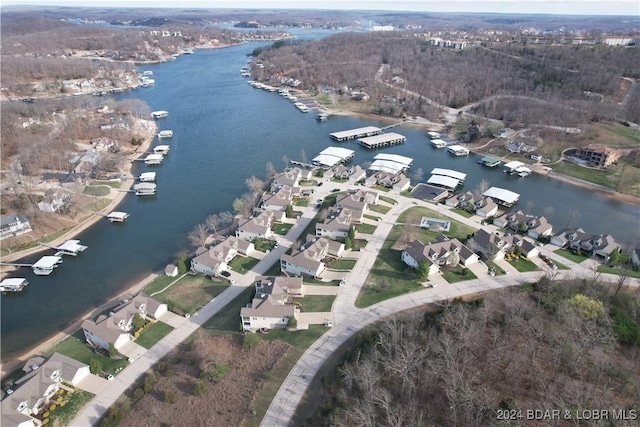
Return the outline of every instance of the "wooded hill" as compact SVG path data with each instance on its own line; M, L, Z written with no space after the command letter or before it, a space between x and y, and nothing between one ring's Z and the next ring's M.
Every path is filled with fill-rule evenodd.
M260 78L268 79L278 72L301 81L306 90L330 87L343 92L349 90L366 92L371 98L371 112L392 115L423 115L436 120L438 112L431 108L422 96L449 107L460 108L469 104L480 103L473 111L487 117L514 123L572 126L600 119L640 122L640 88L632 83L640 74L636 66L639 48L599 45L536 45L517 43L477 42L467 39L467 48L460 50L430 46L427 37L410 32L341 33L321 40L299 43L279 43L273 48L259 52L258 60L266 66L255 74Z
M578 425L637 425L640 409L640 296L637 289L616 291L616 287L600 284L595 276L591 279L568 282L554 282L546 278L531 286L492 293L483 299L470 302L454 302L447 304L436 314L415 313L390 319L359 337L357 346L346 354L344 363L336 368L333 376L322 378L329 396L334 396L315 414L322 417L308 417L304 425L363 426L438 426L577 425L575 422L526 420L526 410L623 410L629 415L637 414L636 419L627 421L587 420Z

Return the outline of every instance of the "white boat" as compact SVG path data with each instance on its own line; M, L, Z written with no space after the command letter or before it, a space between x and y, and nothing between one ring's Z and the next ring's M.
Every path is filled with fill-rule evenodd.
M8 278L1 281L0 284L0 292L17 292L22 291L23 288L29 284L28 280L25 278Z
M144 76L151 76L153 75L153 71L151 71L147 70L149 71L145 71L141 74Z
M81 245L79 240L68 240L60 246L56 248L57 252L56 251L56 256L65 255L77 256L81 252L87 249L88 247L84 245Z
M141 85L142 87L146 87L151 86L155 84L155 80L147 77L142 77L141 80Z
M140 174L139 180L142 182L155 182L156 174L156 172L145 172Z
M140 196L149 195L153 195L156 193L156 189L157 187L155 183L141 183L134 185L133 189L135 193L135 195Z
M131 215L125 212L114 211L107 215L107 219L111 222L123 222Z
M58 267L63 261L62 257L58 256L44 256L34 264L33 263L32 267L34 274L39 275L50 275L54 269Z
M320 113L316 115L316 120L320 121L324 121L328 120L329 115L326 113Z
M451 145L447 149L449 153L453 154L455 156L465 156L469 154L470 150L460 145Z
M296 106L301 112L305 113L309 112L309 108L305 105L296 105Z
M155 111L151 113L151 117L155 119L164 118L168 117L168 111L160 110L159 111Z
M173 135L173 131L171 130L163 130L158 133L158 137L161 138L171 138Z
M154 148L154 153L157 154L165 155L169 153L170 147L169 145L159 145L155 147Z
M162 154L153 153L155 154L149 154L145 159L145 164L150 165L160 165L164 157Z
M447 146L447 142L441 139L432 139L430 142L431 145L435 148L444 148Z

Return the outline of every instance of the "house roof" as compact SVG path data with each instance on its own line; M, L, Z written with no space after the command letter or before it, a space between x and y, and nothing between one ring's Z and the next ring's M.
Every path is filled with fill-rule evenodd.
M452 251L457 250L461 259L465 260L475 255L472 251L457 239L450 239L440 235L435 243L425 245L421 242L415 239L405 250L412 258L418 262L425 260L430 262L435 259L445 256Z
M348 208L331 208L328 213L327 218L323 221L316 224L316 229L320 228L325 230L342 231L346 231L350 230L352 218L354 218L354 211ZM361 211L356 211L360 213L360 218L362 214Z
M4 215L0 217L0 227L4 228L16 222L25 223L27 222L27 220L24 216L11 214L12 215Z
M251 307L245 307L241 308L240 315L244 317L249 316L276 318L282 318L294 316L295 312L295 305L291 304L281 304L273 295L265 294L260 294L260 296L256 295L256 297L252 300Z
M489 233L483 229L478 229L474 234L473 239L476 243L487 251L491 251L492 247L501 248L508 242L506 242L502 239L495 233Z
M275 194L271 194L263 199L263 204L265 205L286 206L290 205L293 198L294 188L287 185L284 185L275 192Z
M318 267L323 264L322 261L327 255L330 249L331 240L323 238L317 238L313 236L311 241L309 238L301 250L291 255L283 254L280 259L290 264L296 265L305 269L312 271L317 271Z
M237 252L239 246L243 241L233 236L229 236L224 240L211 248L207 251L202 253L194 258L193 261L206 266L214 268L219 264L227 259L227 258L233 251ZM234 257L235 253L233 253Z
M238 230L250 233L259 234L264 234L270 229L272 220L274 215L272 211L266 210L256 216L249 219L240 225L239 224Z

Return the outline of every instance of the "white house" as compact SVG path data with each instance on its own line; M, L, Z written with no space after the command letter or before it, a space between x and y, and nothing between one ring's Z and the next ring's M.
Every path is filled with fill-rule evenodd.
M502 239L495 233L489 233L481 228L475 232L473 237L468 240L467 243L468 247L475 252L481 254L485 257L491 260L497 260L505 258L506 253L510 251L510 244L506 241Z
M287 206L291 205L294 197L300 193L300 187L291 187L285 185L263 197L261 204L261 208L278 211L286 211Z
M537 216L525 214L521 210L514 212L506 212L494 219L494 225L510 230L525 232L530 237L534 239L552 235L552 226L544 216Z
M274 211L269 210L265 210L242 223L241 223L236 231L236 237L248 241L252 241L257 238L262 239L272 239L276 236L271 227L275 216Z
M462 266L467 266L478 262L478 256L466 246L457 239L450 239L440 234L436 239L436 242L426 245L419 241L415 240L406 248L402 251L401 258L404 263L415 269L419 268L420 263L426 260L429 264L429 275L440 273L440 267L445 265Z
M247 255L251 253L255 249L253 243L239 239L233 236L229 236L224 240L213 247L192 259L191 264L191 270L197 273L201 273L206 275L215 276L228 269L227 264L236 256L240 253Z
M69 194L61 190L57 189L52 189L45 191L45 195L42 201L37 204L39 209L43 212L47 212L51 213L60 211L61 209L65 207L69 204L71 200Z
M296 297L300 297L304 295L302 278L298 277L287 277L281 276L277 277L257 276L255 282L255 295L251 303L247 306L242 308L240 313L242 321L243 330L249 330L254 331L264 328L269 329L282 328L286 327L290 317L295 317L299 311L296 306L292 304L292 298Z
M27 233L32 231L32 228L29 222L24 216L11 214L12 215L4 215L0 217L0 239L3 239L7 237L16 236Z
M295 252L290 255L285 254L281 256L281 271L286 274L293 276L298 276L319 277L326 267L323 261L328 258L340 258L345 250L343 243L313 236L308 236L307 240L300 250Z
M312 175L312 170L304 170L297 168L288 169L281 173L276 175L273 179L271 183L271 191L275 191L285 186L292 187L296 187L300 186L300 180L307 180L311 179Z
M316 236L321 237L326 237L332 240L339 240L344 241L348 234L351 227L352 223L360 220L352 217L353 211L347 208L331 208L328 213L327 218L316 223ZM355 211L357 212L362 213L362 211Z

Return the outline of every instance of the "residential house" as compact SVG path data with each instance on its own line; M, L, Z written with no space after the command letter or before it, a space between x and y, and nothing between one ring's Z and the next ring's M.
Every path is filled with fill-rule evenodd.
M474 235L467 242L467 246L476 253L478 253L490 260L496 260L503 259L506 253L510 252L511 247L509 243L501 238L495 233L490 233L482 229L480 229L474 233Z
M345 250L343 243L322 238L310 235L303 246L298 251L294 251L291 255L285 254L281 256L281 271L287 275L298 276L319 277L326 268L324 261L329 258L340 258Z
M275 238L275 234L272 229L272 225L275 215L273 210L265 210L264 211L255 213L253 217L240 224L236 231L236 237L248 241L252 241L255 239L271 239Z
M60 189L51 189L46 191L43 200L37 204L40 211L45 212L53 213L54 212L59 212L67 207L71 203L71 199L68 193Z
M491 198L487 197L483 197L478 201L476 202L475 207L475 214L483 218L494 217L498 212L498 205Z
M576 251L580 251L604 260L608 260L612 252L620 248L620 246L611 235L595 235L589 234L580 228L576 229L566 229L561 231L552 237L550 243L562 247L567 247L572 250Z
M321 237L326 237L332 240L337 240L344 241L348 234L353 222L360 222L362 218L353 218L353 211L348 208L331 208L328 213L327 218L316 223L316 236ZM354 211L356 212L362 215L362 211Z
M605 168L616 162L622 154L620 150L615 150L605 146L593 145L591 144L585 147L576 149L575 156L579 159L586 161L588 165L592 167Z
M553 227L544 216L536 216L523 213L523 212L519 210L515 212L506 212L494 219L494 225L509 230L526 233L530 237L537 240L541 237L551 236Z
M32 228L29 222L25 217L21 215L10 214L8 215L2 215L0 218L0 240L9 237L16 236L27 233L31 232Z
M236 256L240 253L246 255L250 253L255 249L253 243L239 239L233 236L229 236L224 240L206 251L201 253L191 260L191 270L195 272L211 276L215 276L219 275L224 271L228 270L228 263Z
M302 277L268 276L257 276L255 280L255 295L251 303L241 309L240 313L242 321L243 330L251 330L283 328L286 327L290 317L295 317L299 311L293 303L292 298L304 296Z
M329 169L324 173L323 177L327 179L333 178L346 179L353 184L366 178L366 171L358 165L352 166L347 166L340 164Z
M352 218L358 218L362 219L363 212L367 210L370 205L376 205L379 200L378 194L373 192L357 189L359 190L347 192L346 194L338 195L335 206L338 208L349 208L352 212Z
M312 170L303 170L299 168L291 168L293 169L288 169L281 173L276 175L273 179L271 183L271 192L275 191L285 186L292 187L300 187L300 180L307 180L311 179L312 175Z
M57 189L62 188L73 191L85 185L85 180L86 174L82 173L62 173L48 172L43 174L42 179L42 186L48 189Z
M33 427L42 425L41 420L35 417L45 411L51 400L55 398L63 382L76 386L90 374L89 366L59 353L54 353L49 359L40 365L31 364L25 369L26 375L16 381L16 386L12 394L8 395L2 402L2 414L0 420L0 425L7 426Z
M440 266L456 266L458 265L467 266L478 262L478 257L473 251L463 244L457 239L450 239L443 235L437 235L436 242L429 244L425 244L415 239L409 246L402 251L401 258L405 264L415 269L419 267L420 263L426 260L429 264L429 275L440 273Z
M509 252L513 252L516 248L516 247L520 249L520 254L528 258L530 258L538 256L540 252L538 247L537 247L531 242L525 239L521 236L513 234L508 234L510 235L506 235L501 239L506 242Z
M477 195L470 191L465 192L456 194L446 199L445 204L447 206L454 208L469 209L474 207L476 202L479 198Z
M300 192L300 188L287 186L285 185L267 195L263 196L261 207L264 209L279 211L285 211L287 207L292 204L294 197L298 196Z
M403 173L394 173L379 171L375 172L365 179L365 185L371 186L378 185L395 190L399 192L407 190L411 186L410 179Z

